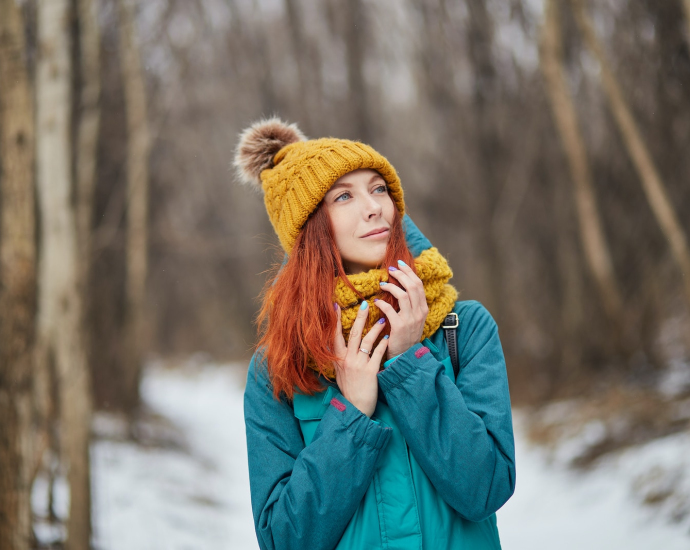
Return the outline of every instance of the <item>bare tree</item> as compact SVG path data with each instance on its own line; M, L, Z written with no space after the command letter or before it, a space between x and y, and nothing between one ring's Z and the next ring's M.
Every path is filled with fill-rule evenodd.
M120 56L124 87L127 130L127 226L126 261L126 326L127 350L124 369L126 407L131 410L139 403L138 387L141 374L142 350L142 337L147 266L147 224L149 177L148 168L150 144L145 85L136 33L136 24L134 4L131 0L118 0L118 7L120 27Z
M288 17L291 44L297 66L298 77L297 88L298 93L302 100L299 104L300 109L299 115L304 127L309 128L311 124L311 118L312 111L309 99L312 95L312 83L311 72L309 64L309 46L305 37L303 19L297 0L285 0L285 5Z
M611 110L631 159L639 175L649 204L664 234L683 276L685 295L690 306L690 252L685 234L669 198L660 174L650 154L615 76L607 60L603 49L595 33L581 0L571 0L577 24L584 37L586 43L600 65L602 82Z
M0 548L28 550L31 544L31 511L30 502L33 453L31 421L32 409L32 381L36 283L34 199L34 139L32 94L26 67L26 50L23 19L15 0L0 0L0 165L2 169L0 176L1 211L0 248L0 373L0 417L3 425L0 437Z
M479 161L477 165L477 176L467 183L472 187L473 204L472 213L477 217L478 239L478 249L483 257L481 264L484 268L483 278L486 282L488 291L485 300L493 313L501 321L506 317L502 314L506 301L502 291L505 287L502 277L506 267L502 265L505 258L496 234L493 230L492 224L483 222L494 217L495 190L502 179L499 174L503 167L493 161L496 157L501 155L503 143L496 123L500 85L493 58L494 38L494 24L485 0L465 0L468 9L467 36L467 51L473 74L472 107L470 111L473 122L472 134L476 137L473 141L474 154Z
M79 56L78 61L80 70L79 109L75 156L76 164L77 199L77 234L79 245L80 267L80 282L86 287L89 275L90 265L94 193L96 173L96 158L100 118L100 33L97 17L98 0L78 0L77 8L78 12L77 18L79 26Z
M683 6L688 27L688 35L690 41L690 0L682 0L683 2Z
M610 254L602 226L592 182L592 177L586 152L585 144L580 132L574 104L569 92L563 68L562 53L562 40L559 17L558 0L545 0L545 18L542 30L540 49L540 60L556 124L568 159L573 182L579 223L580 235L588 267L596 283L606 312L613 321L620 322L621 318L622 300L614 272Z
M341 5L344 29L344 40L346 48L347 72L351 114L353 123L354 138L366 142L370 142L372 138L373 124L368 91L364 75L365 50L367 37L367 29L366 12L363 7L362 0L349 0Z
M40 252L38 277L39 285L37 358L44 372L54 370L57 391L59 416L59 446L61 465L65 469L70 489L70 503L66 547L70 550L88 550L90 543L90 492L88 450L91 411L89 375L84 345L83 305L79 290L79 269L76 214L72 201L71 141L70 136L72 71L70 59L70 0L40 0L37 7L38 49L36 84L36 156L38 201L41 218Z

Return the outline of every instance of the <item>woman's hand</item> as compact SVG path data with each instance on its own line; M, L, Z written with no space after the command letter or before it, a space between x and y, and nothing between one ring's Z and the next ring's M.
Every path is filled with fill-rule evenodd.
M377 374L388 343L388 336L384 337L369 356L374 344L385 325L384 317L372 327L366 336L362 339L363 330L369 313L368 304L364 301L353 324L348 342L346 346L342 331L340 309L338 308L338 319L335 340L335 353L340 359L335 366L337 384L343 396L366 416L371 417L376 407L378 396L378 383Z
M428 313L428 308L423 283L410 267L398 260L399 269L389 266L389 274L397 280L402 287L393 284L381 283L381 289L390 293L397 299L399 306L398 312L389 304L380 299L375 304L387 317L391 327L390 336L387 352L387 358L391 358L402 353L420 341Z

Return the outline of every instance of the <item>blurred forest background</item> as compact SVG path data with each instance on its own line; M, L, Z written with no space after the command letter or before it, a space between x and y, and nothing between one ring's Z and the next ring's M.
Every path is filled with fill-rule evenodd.
M137 413L139 378L147 357L184 358L200 350L218 359L248 359L255 339L254 318L267 267L282 258L260 195L234 182L231 161L239 132L256 119L273 115L298 124L308 137L332 136L366 141L387 157L400 173L411 218L449 260L462 299L480 299L498 321L515 403L533 404L616 386L655 388L673 372L674 395L688 396L690 335L690 0L322 0L0 0L0 419L0 547L22 549L32 546L29 490L37 471L67 471L71 498L66 549L89 548L88 436L90 416L95 408Z

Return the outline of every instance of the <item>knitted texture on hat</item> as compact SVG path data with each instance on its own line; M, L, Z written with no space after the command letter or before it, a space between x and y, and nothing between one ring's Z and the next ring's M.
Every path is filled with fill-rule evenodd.
M405 212L402 187L397 173L387 159L366 144L345 139L327 138L305 140L295 125L288 125L276 118L256 124L244 132L241 138L235 162L244 181L260 182L268 215L283 248L289 255L300 231L310 215L315 210L335 181L349 172L359 169L371 169L377 171L387 183L389 193L401 215ZM273 154L281 143L285 144Z
M452 276L452 271L446 260L434 246L422 252L415 260L415 268L418 276L424 284L426 299L429 310L420 341L431 336L439 329L445 318L453 309L458 296L457 290L447 282ZM380 282L389 282L388 271L383 269L373 269L367 272L347 276L355 288L369 303L369 312L363 335L366 335L371 328L383 315L373 300L381 295ZM345 341L349 340L350 331L359 311L360 297L338 277L335 292L335 300L341 308L341 319ZM325 376L335 379L335 371L333 367L321 369ZM318 371L316 364L310 363L310 367Z

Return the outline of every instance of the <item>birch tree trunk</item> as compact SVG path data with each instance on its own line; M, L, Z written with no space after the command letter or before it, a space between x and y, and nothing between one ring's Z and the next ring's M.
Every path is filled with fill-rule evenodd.
M596 283L606 314L616 323L620 323L622 316L622 300L614 272L610 254L600 219L584 142L578 125L575 107L569 92L563 67L562 54L562 40L557 0L545 0L545 17L540 44L540 61L556 125L561 137L568 160L573 181L580 235L588 268Z
M0 294L0 417L2 424L0 435L0 548L28 550L31 544L32 524L30 501L33 457L31 420L32 406L32 382L35 306L36 294L33 166L34 160L34 128L32 96L26 66L26 52L23 20L15 0L0 0L0 164L3 170L0 175L1 213L2 226L0 232Z
M138 388L141 375L143 318L144 314L145 286L147 271L147 223L149 175L148 170L150 143L147 115L145 86L136 36L134 3L130 0L118 0L120 31L120 55L123 78L128 142L127 147L127 211L126 274L126 328L127 348L124 372L125 408L131 411L139 404Z
M37 5L38 49L36 82L37 172L38 203L42 222L40 239L38 321L38 359L45 369L54 368L57 389L59 420L59 449L61 465L66 471L70 492L70 505L65 548L69 550L88 550L90 543L90 492L88 451L91 410L89 377L84 346L83 321L83 305L78 290L79 269L76 214L70 199L72 187L70 124L72 73L69 34L70 0L40 0Z
M670 246L674 258L680 268L687 302L690 306L690 252L685 234L672 205L661 177L645 144L640 131L613 72L607 60L589 19L580 0L571 0L577 24L584 37L585 42L596 58L600 66L602 82L611 110L631 159L640 177L644 191L650 206Z

